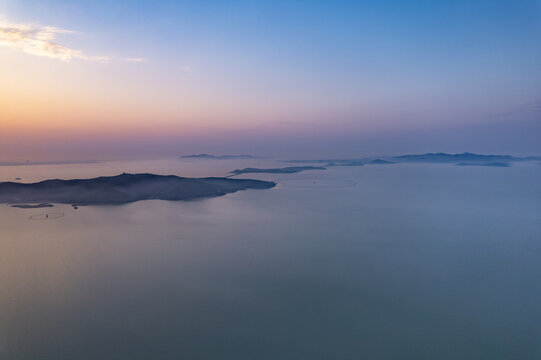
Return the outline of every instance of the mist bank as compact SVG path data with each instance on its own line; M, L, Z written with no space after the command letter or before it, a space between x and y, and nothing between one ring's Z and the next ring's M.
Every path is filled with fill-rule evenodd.
M90 160L82 160L76 161L78 160L66 161L32 161L26 160L28 161L3 162L0 162L0 166L21 166L44 165L67 165L90 164L96 164L100 161Z
M507 163L503 162L492 162L488 163L458 163L454 165L457 166L477 166L496 167L509 167L511 166Z
M245 154L237 155L212 155L204 153L200 154L196 154L188 155L181 156L181 158L192 159L202 159L221 160L244 159L256 159L257 157L250 155Z

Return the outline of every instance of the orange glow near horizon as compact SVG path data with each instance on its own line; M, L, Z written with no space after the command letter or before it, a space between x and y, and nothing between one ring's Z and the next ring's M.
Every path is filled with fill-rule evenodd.
M151 135L191 134L202 133L211 129L218 132L224 129L241 129L260 125L264 127L270 122L300 115L285 103L281 108L275 104L255 101L227 93L228 89L215 88L211 93L193 81L180 81L174 77L165 82L143 66L140 70L131 68L141 64L116 65L110 64L66 63L51 59L38 58L0 48L3 64L0 68L0 78L4 80L0 90L0 130L3 135L16 134L30 136L46 133L54 133L64 136L79 136L103 134L115 134L119 136L153 134Z

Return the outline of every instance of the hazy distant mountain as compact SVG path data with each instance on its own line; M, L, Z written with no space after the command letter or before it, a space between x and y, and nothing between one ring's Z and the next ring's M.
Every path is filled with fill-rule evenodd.
M276 168L262 169L258 168L253 168L237 169L231 172L231 174L236 175L250 173L297 173L302 171L311 170L324 170L327 168L323 167L305 166L298 167L294 167Z
M253 159L257 158L251 155L244 154L238 155L213 155L202 153L204 154L196 154L181 156L181 158L185 158L206 159L215 159L219 160L234 159Z
M0 183L0 203L57 203L80 204L117 204L151 199L172 200L184 200L205 197L212 197L247 189L264 189L273 187L276 183L258 180L219 178L215 177L205 178L185 178L172 175L136 174L124 174L116 176L69 180L48 180L35 183L27 183L4 182Z
M431 153L415 155L402 155L393 157L394 160L404 162L422 162L445 163L470 162L486 163L487 162L504 162L515 161L534 160L538 157L533 157L521 158L508 155L485 155L466 152L459 154L435 153Z

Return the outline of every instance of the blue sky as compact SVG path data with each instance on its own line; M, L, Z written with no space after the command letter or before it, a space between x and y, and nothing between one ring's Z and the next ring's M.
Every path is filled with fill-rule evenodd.
M11 24L38 24L76 31L71 34L57 34L55 41L67 47L83 51L83 55L68 64L54 59L26 59L30 54L13 54L16 50L0 47L7 67L21 62L21 83L27 69L55 69L56 79L69 85L58 89L57 102L75 102L62 94L76 93L88 100L110 91L115 104L108 104L119 117L108 122L131 128L136 135L145 130L143 124L151 118L170 132L196 140L200 134L235 133L242 129L255 136L264 132L271 143L282 136L309 142L302 135L308 125L318 138L323 132L332 135L335 143L356 133L361 138L399 137L404 134L460 133L459 129L502 123L514 131L528 133L539 124L541 93L541 1L245 1L7 1L0 3L0 15ZM91 126L104 116L96 112L97 120L81 119L81 129L97 137L101 132ZM538 151L540 147L515 141L505 146L512 151ZM90 60L103 56L111 60L106 64L89 64ZM129 111L138 106L142 107L135 120ZM76 71L81 81L77 84L68 81ZM72 111L89 113L89 109L73 107ZM340 153L362 150L343 148ZM55 111L49 117L63 117ZM479 138L492 148L493 143ZM41 82L55 81L44 77ZM501 114L513 114L504 119ZM109 135L116 132L112 126Z

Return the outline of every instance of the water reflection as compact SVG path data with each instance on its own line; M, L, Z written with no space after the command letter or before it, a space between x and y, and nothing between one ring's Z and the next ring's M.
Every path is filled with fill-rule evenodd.
M118 206L87 206L75 210L68 205L55 205L55 211L65 215L53 221L29 221L36 210L0 207L0 358L11 359L275 359L279 358L340 359L376 358L381 359L494 359L540 357L541 249L541 168L534 165L503 169L424 165L394 165L388 167L333 168L319 174L261 175L256 178L276 180L284 186L262 191L245 191L216 198L186 202L144 201ZM165 161L151 166L176 174L178 163ZM294 187L315 181L319 184L345 184L353 180L357 186ZM134 168L148 166L144 163L129 165Z

